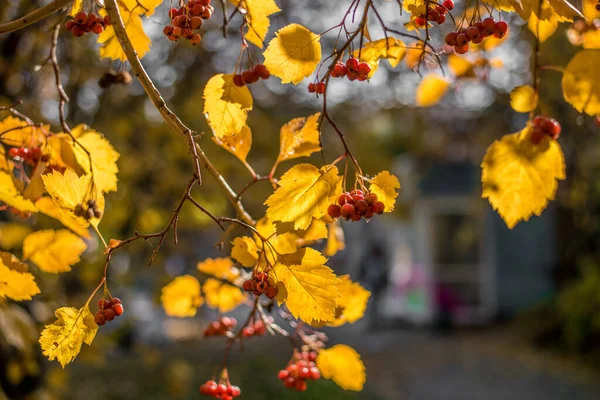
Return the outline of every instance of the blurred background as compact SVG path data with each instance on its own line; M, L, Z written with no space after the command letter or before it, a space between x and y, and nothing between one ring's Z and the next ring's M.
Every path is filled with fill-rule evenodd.
M480 195L480 164L487 146L504 134L521 130L528 116L511 111L508 94L513 87L531 82L532 35L515 16L506 15L512 29L507 41L482 56L502 62L454 80L452 89L437 106L425 110L414 106L415 90L422 77L403 63L393 71L385 61L369 83L334 81L328 97L331 115L347 137L351 149L367 173L388 169L399 176L402 187L395 213L368 222L344 224L347 248L329 261L338 274L348 273L373 292L364 320L329 331L331 343L347 343L360 351L367 368L367 384L363 393L348 393L323 380L310 384L306 394L287 391L275 376L292 354L284 338L258 338L241 351L236 348L230 362L230 377L248 399L600 399L600 174L600 128L563 101L558 72L542 71L542 113L558 118L564 130L560 140L567 162L567 180L560 183L557 198L541 215L510 230ZM0 399L196 399L199 385L216 373L222 360L223 342L201 338L203 328L218 315L206 309L189 320L167 318L160 305L160 288L180 274L194 271L197 261L226 254L214 248L222 233L194 208L185 208L179 226L180 245L166 241L152 267L147 265L152 247L138 241L112 257L110 291L126 303L126 317L102 328L91 347L85 346L77 360L65 369L42 358L36 339L55 308L84 303L102 275L104 259L94 238L73 272L58 276L36 273L43 293L30 302L0 304ZM128 68L99 58L92 34L79 39L62 33L58 49L62 80L71 101L67 107L70 126L84 123L103 133L121 154L118 192L109 195L101 230L106 239L130 237L134 231L149 232L163 229L190 175L191 165L186 143L169 131L135 79L130 86L99 87L98 80L108 71ZM208 132L199 142L236 191L244 187L252 178L233 156L213 144L202 114L204 85L214 73L232 73L240 50L239 17L231 22L229 39L220 33L221 11L206 24L201 47L170 43L162 33L169 6L167 1L144 25L153 45L143 64L174 111L194 130ZM18 109L37 122L48 122L58 132L58 99L50 65L38 67L49 55L54 17L29 28L0 37L0 105L24 101ZM248 119L254 135L248 160L258 173L266 174L277 156L279 129L288 120L320 111L320 101L306 91L309 80L293 87L273 78L252 86L255 106ZM349 1L277 1L283 12L272 16L271 32L294 21L319 33L339 23ZM0 215L0 246L6 250L18 249L25 233L54 223L37 216L25 224L4 212ZM564 66L578 49L568 42L565 25L542 46L541 64ZM232 210L208 175L203 184L193 196L216 215L232 215ZM9 21L47 3L40 0L5 0L0 3L0 21ZM271 187L259 182L243 198L251 215L261 217ZM324 155L329 162L343 152L336 134L326 126L323 135ZM401 29L409 15L400 16L396 2L380 2L388 26ZM323 37L324 51L331 51L335 33ZM434 36L434 45L439 49L448 26ZM369 27L374 40L384 36L375 23ZM430 65L422 64L419 73L427 75ZM311 161L320 165L323 156L316 154ZM463 9L459 1L455 16Z

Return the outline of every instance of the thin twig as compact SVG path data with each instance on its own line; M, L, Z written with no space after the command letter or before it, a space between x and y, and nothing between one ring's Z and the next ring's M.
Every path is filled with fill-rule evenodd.
M73 0L56 0L18 19L6 23L0 24L0 35L18 30L44 19L65 7L73 2Z

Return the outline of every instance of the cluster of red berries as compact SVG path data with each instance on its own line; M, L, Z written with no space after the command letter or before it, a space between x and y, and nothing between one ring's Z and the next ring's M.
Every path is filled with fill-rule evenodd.
M265 334L266 332L266 328L264 322L261 320L257 320L252 324L243 328L242 331L242 336L246 338L254 336L261 336ZM270 323L274 322L273 321L272 317L268 317Z
M453 0L446 0L440 5L432 5L429 9L426 15L422 15L416 18L415 19L415 24L422 27L426 25L427 21L431 21L436 22L440 25L446 21L446 13L454 8L454 4Z
M237 386L230 385L229 383L225 384L221 383L217 384L214 380L210 380L200 386L200 393L206 395L213 397L217 399L226 400L230 400L241 395L241 389Z
M453 46L456 53L461 54L465 54L469 49L469 42L476 44L482 43L487 37L492 36L496 38L503 38L506 34L508 30L508 26L506 22L502 21L495 21L493 18L489 17L466 28L463 28L458 31L448 33L445 37L445 43L450 46Z
M8 156L14 159L19 159L29 164L34 165L42 158L42 150L38 147L34 147L30 148L26 147L18 147L20 148L13 147L8 150Z
M270 300L276 297L278 293L278 289L269 282L269 279L267 274L263 272L259 273L253 272L252 277L243 283L243 288L245 291L252 292L257 296L259 296L264 293Z
M561 126L559 122L552 118L541 116L536 116L532 122L532 130L530 136L530 140L535 144L539 143L545 135L555 140L560 136L561 130Z
M237 324L237 319L224 316L219 319L221 320L211 322L205 330L204 333L204 337L217 336L222 336L226 335L229 331L233 330Z
M344 63L340 61L335 64L330 75L335 78L347 76L346 77L351 81L357 80L362 81L367 80L369 73L371 72L371 68L369 64L365 62L359 62L359 60L353 57L351 57Z
M102 212L93 198L87 201L86 205L80 204L76 205L74 210L74 214L79 217L82 217L88 220L95 218L102 218Z
M88 14L82 11L80 11L75 15L73 19L66 22L64 27L76 37L80 37L89 32L99 35L104 31L105 27L111 25L110 17L107 15L103 18L92 13Z
M270 72L264 64L258 64L251 70L247 70L233 76L233 82L236 86L240 87L257 82L260 79L267 80L270 76Z
M287 365L286 369L280 370L278 374L278 379L282 381L287 389L294 389L298 391L305 391L307 387L306 380L317 380L321 378L321 374L315 363L317 356L317 352L303 352L295 354L293 360Z
M98 305L99 311L95 315L95 320L96 324L102 326L108 321L112 321L114 318L123 314L124 310L123 306L119 298L114 297L110 300L102 299L99 300Z
M310 83L308 86L308 92L311 93L324 94L325 92L326 87L324 82L319 82L317 83Z
M374 193L365 192L359 189L355 189L350 192L344 192L338 197L337 204L331 204L328 208L327 212L330 217L335 218L342 217L347 220L358 221L363 217L366 219L370 219L374 214L382 214L385 207L384 203L378 200L378 196Z
M193 45L198 45L201 41L201 36L194 32L202 26L203 20L207 20L211 18L214 12L214 8L210 4L212 0L189 0L188 5L183 5L179 8L171 8L168 15L171 19L171 25L167 26L163 29L163 33L167 36L168 39L174 42L178 41L182 37L187 39Z

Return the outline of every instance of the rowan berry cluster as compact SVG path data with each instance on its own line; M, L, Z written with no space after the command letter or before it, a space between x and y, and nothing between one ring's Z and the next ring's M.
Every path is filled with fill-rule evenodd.
M293 389L299 391L305 391L307 387L307 380L317 380L321 378L321 374L315 363L317 356L317 352L303 352L295 354L293 360L289 363L285 369L279 371L278 375L278 379L282 381L286 388Z
M248 337L257 336L261 336L265 334L266 332L266 328L264 322L261 320L257 320L251 325L247 326L242 329L242 336L248 338ZM269 323L273 323L273 321L272 317L267 317L269 322Z
M530 136L530 140L535 144L539 143L545 135L555 140L560 136L561 131L561 127L559 122L552 118L541 116L536 116L532 122L532 130Z
M80 37L89 32L92 32L98 35L102 33L106 27L111 25L110 17L107 15L104 17L99 16L92 13L87 14L81 10L75 15L73 19L66 22L65 24L65 28L72 33L73 36Z
M259 296L264 293L270 300L276 297L279 290L270 282L267 274L263 272L259 273L253 272L252 277L243 283L243 288L245 291L252 292L257 296Z
M505 36L508 30L508 26L506 22L502 21L495 21L493 18L489 17L481 21L460 30L448 33L445 37L445 43L450 46L453 46L456 53L461 54L465 54L469 49L469 42L476 44L482 43L487 37L492 36L496 38L501 38Z
M233 330L237 324L237 319L224 316L219 319L221 320L211 322L205 330L204 333L204 337L217 336L225 336L228 332Z
M93 198L87 201L86 205L80 204L77 205L74 210L74 214L79 217L82 217L88 220L90 220L95 217L96 218L102 218L102 212Z
M427 21L431 21L436 22L440 25L446 21L446 13L454 8L454 2L451 0L446 0L440 5L430 4L430 7L426 15L422 15L416 18L415 19L415 24L421 27L426 25Z
M114 84L129 85L132 81L132 77L127 71L123 71L117 72L110 70L103 75L98 82L98 85L102 88L107 88Z
M19 159L26 163L31 165L35 165L42 157L42 150L38 147L34 147L30 148L26 147L13 147L8 150L8 156L14 159Z
M378 197L375 193L365 192L363 190L355 189L350 192L344 192L338 197L337 204L331 204L328 208L327 212L330 217L335 218L342 217L347 220L358 221L363 217L366 219L370 219L374 215L383 213L385 206L383 202L378 201Z
M210 380L200 386L200 393L206 395L222 400L230 400L241 395L241 389L237 386L230 385L228 382L227 384L221 383L217 384L214 380Z
M95 320L96 324L102 326L107 322L112 321L115 317L123 315L124 309L119 298L114 297L109 300L104 299L100 299L98 303L98 311L95 315Z
M335 64L331 72L331 76L335 78L342 77L346 76L350 81L358 80L363 81L368 79L368 76L371 71L371 68L369 64L365 62L359 62L359 60L353 57L351 57L344 63L340 61Z
M166 26L163 31L169 40L175 42L183 37L188 40L192 45L196 45L200 43L202 38L196 31L201 27L204 21L210 19L214 12L214 8L210 4L212 0L189 0L188 5L183 5L179 8L171 8L169 12L169 18L171 18L171 25Z
M266 66L262 64L257 64L253 69L244 71L239 74L235 74L233 77L233 82L236 86L240 87L257 82L260 79L266 80L270 77L270 73Z

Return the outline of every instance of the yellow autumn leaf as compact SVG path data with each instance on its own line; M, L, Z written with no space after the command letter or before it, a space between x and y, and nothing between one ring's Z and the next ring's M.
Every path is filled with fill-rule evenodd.
M90 234L86 226L80 223L80 219L76 218L65 212L48 196L39 198L34 204L38 208L39 212L57 220L77 234L85 238L90 238Z
M218 138L239 134L246 125L248 111L252 110L253 104L252 96L247 86L237 87L233 82L233 75L229 74L217 74L208 81L205 87L203 95L204 99L204 112L207 116L208 121L214 135Z
M219 137L213 134L212 140L218 145L237 157L240 161L245 162L252 145L252 132L248 126L244 126L239 133L232 135L219 138Z
M301 245L306 245L318 240L326 238L328 233L327 228L327 223L321 219L313 218L312 222L307 229L303 230L297 230L293 232L298 236Z
M589 20L599 19L600 17L600 11L597 7L598 5L598 1L596 0L582 0L582 7L583 15Z
M321 52L320 37L316 35L302 25L296 24L290 24L278 31L275 38L271 40L267 48L264 53L264 64L269 70L271 74L280 78L283 83L290 83L297 84L307 77L311 75L321 60Z
M309 156L314 153L321 150L320 143L320 135L317 128L320 112L311 116L295 118L283 125L280 131L280 150L277 162Z
M257 264L258 258L259 250L254 240L249 237L245 236L236 238L232 241L231 257L239 262L242 266L247 267L252 267Z
M559 22L557 17L555 15L551 15L545 19L539 19L535 13L532 13L529 18L528 23L528 27L533 34L539 39L541 43L545 42L546 40L554 34L558 27Z
M16 187L14 178L10 171L0 170L0 203L3 203L22 212L37 212L37 208L31 200L25 199L21 191Z
M336 286L340 281L329 267L325 265L328 260L317 251L311 248L303 248L293 253L280 255L271 273L276 282L280 282L285 287L285 302L292 315L310 324L314 321L331 321L335 320L336 303L340 295Z
M104 197L101 192L97 191L94 197L92 196L90 175L78 177L72 170L67 170L62 174L55 170L50 174L44 175L42 178L47 191L58 206L71 217L77 220L80 225L88 226L90 222L95 226L99 223L100 219L94 218L89 221L81 217L76 217L73 212L76 206L80 204L86 204L89 199L95 198L98 207L103 211L104 207Z
M517 3L517 0L483 0L483 2L488 4L502 11L515 12Z
M361 319L364 315L371 293L359 284L352 281L349 275L339 276L341 282L336 286L340 293L340 297L337 301L337 306L341 314L337 315L335 321L328 323L329 326L333 326L335 327L343 325L346 323L353 323Z
M370 182L369 192L377 194L378 200L384 203L385 207L384 212L390 212L394 210L395 202L397 195L397 190L401 187L397 177L387 171L382 171L375 176Z
M72 307L64 307L60 308L55 311L56 321L50 325L46 325L39 340L43 353L50 360L57 360L63 368L68 364L74 360L81 350L83 343L90 345L94 339L98 328L88 306L87 305L80 309Z
M339 220L336 220L335 222L328 224L328 234L326 246L323 252L325 256L331 257L341 250L345 249L345 245L344 234L343 230L340 225Z
M200 284L196 278L190 275L184 275L176 278L161 290L161 302L166 314L173 317L191 317L195 316L198 308L202 305L204 301L201 295L200 288Z
M204 274L211 275L217 278L232 281L236 279L240 274L239 268L236 268L232 260L227 257L223 258L209 258L197 264L197 269Z
M0 140L5 144L12 147L40 147L45 143L46 137L50 132L48 125L31 127L25 120L11 116L7 116L4 120L0 121Z
M97 189L105 193L117 190L117 178L118 168L116 163L120 155L103 135L85 125L79 125L72 129L72 134L77 140L78 144L73 144L73 151L77 161L86 174L90 174L90 157L93 174L93 179Z
M44 272L55 273L67 272L71 270L71 266L80 261L80 255L84 252L87 247L84 241L78 236L66 229L56 230L43 230L34 232L25 237L23 245L23 256L24 260L30 259L34 263Z
M344 345L336 345L328 349L324 349L319 352L316 363L324 379L330 379L345 390L362 391L366 378L366 374L365 367L359 354L351 347Z
M306 229L310 224L313 218L319 218L323 216L336 193L336 187L340 179L337 168L333 166L326 166L319 169L310 164L300 164L293 167L284 174L278 182L279 188L263 203L268 206L266 215L273 221L294 222L294 229Z
M257 221L255 228L263 237L268 239L269 244L265 246L264 253L260 256L263 257L265 253L269 264L275 264L277 253L280 254L292 253L298 249L298 241L299 237L293 232L288 231L280 233L277 232L277 228L274 222L266 216ZM263 248L262 240L256 235L254 235L256 244L260 252L262 252Z
M241 6L246 12L248 22L247 31L245 35L246 40L254 44L260 48L263 48L264 42L270 26L270 21L269 17L277 12L281 11L274 0L232 0L232 3L237 6Z
M405 63L409 69L414 69L420 64L421 60L424 55L424 46L422 42L415 42L407 46L407 50L405 58Z
M142 19L138 13L132 13L120 6L121 15L126 29L127 34L137 54L140 59L144 57L150 49L151 41L144 31L143 26ZM98 37L97 42L101 45L99 52L101 58L107 58L113 60L119 60L123 62L128 60L118 40L113 26L107 26L103 32Z
M75 16L76 13L82 10L83 6L83 0L74 0L71 10L69 14L71 16Z
M527 221L534 214L539 216L546 207L549 201L554 199L558 185L558 180L565 179L565 165L563 153L558 142L546 137L538 144L533 144L529 138L531 128L527 127L520 132L506 135L500 140L495 141L488 149L482 163L482 197L488 199L493 208L497 210L511 230L521 220Z
M387 59L393 68L397 66L404 58L406 54L406 45L399 39L388 37L387 39L383 38L366 44L360 49L358 49L353 52L353 56L360 59L360 61L365 62L372 68L368 76L370 79L378 68L380 59Z
M75 156L74 147L78 145L73 140L68 134L62 133L50 136L47 141L47 146L49 159L48 164L51 165L57 169L65 169L70 168L79 175L81 175L85 173L84 167L80 166ZM89 160L85 159L86 167L89 171Z
M36 295L40 293L40 290L36 283L33 275L29 273L27 265L19 261L15 256L10 253L4 252L0 252L0 299L7 298L17 301L30 300Z
M29 226L19 223L5 223L0 226L0 247L6 250L13 249L22 246L23 239L33 230Z
M577 110L592 116L600 115L600 67L600 50L590 50L579 51L571 60L567 66L563 76L562 85L563 93L565 100L573 106Z
M238 287L225 283L213 278L207 279L202 287L202 290L205 296L207 305L218 310L222 313L228 312L234 309L242 303L245 297L242 291Z
M582 40L584 49L600 49L600 29L593 30L589 30L585 32L581 35Z
M448 67L456 77L475 77L474 64L470 61L451 52L448 57Z
M535 15L539 20L547 20L551 18L551 15L554 15L558 22L573 21L574 17L583 15L571 4L565 0L522 0L517 3L515 9L524 21L528 21L531 17L531 15Z
M416 90L416 105L423 107L430 107L438 103L448 90L450 86L450 82L439 75L429 74L422 79Z
M518 112L525 113L530 112L536 109L538 104L539 98L538 94L532 86L527 85L525 86L519 86L513 89L510 94L510 102L511 106L514 110Z

